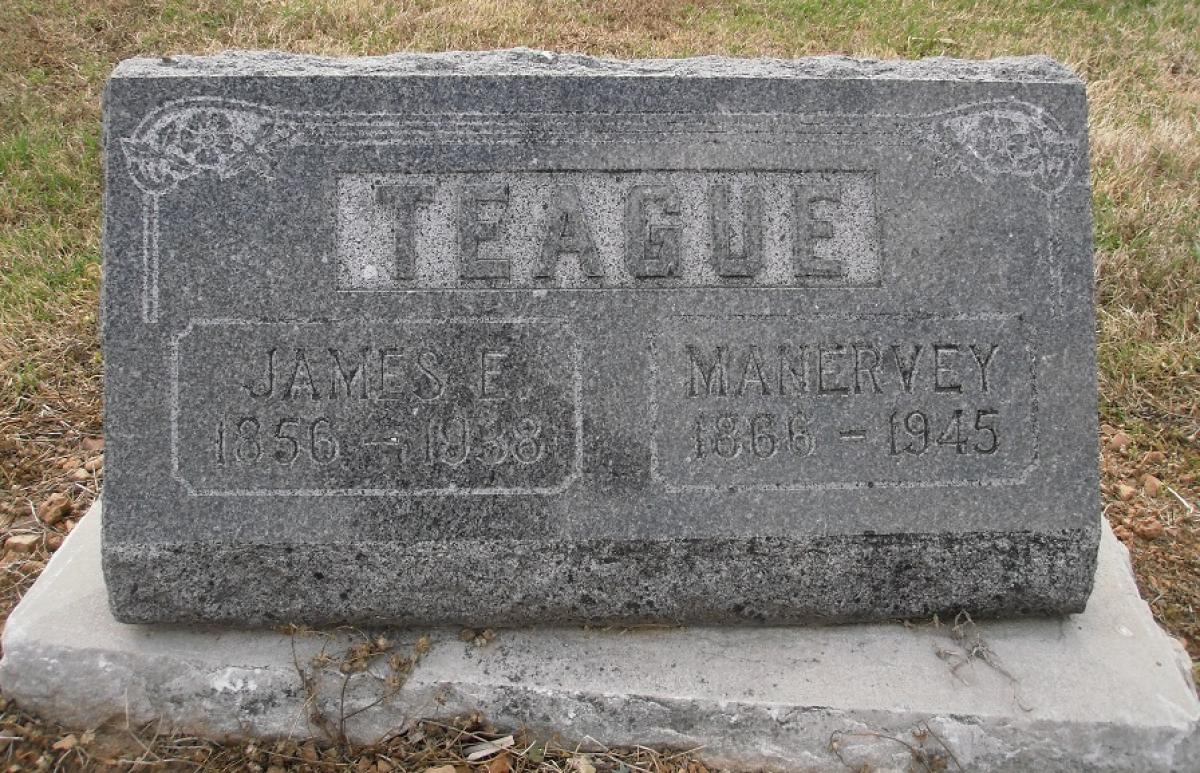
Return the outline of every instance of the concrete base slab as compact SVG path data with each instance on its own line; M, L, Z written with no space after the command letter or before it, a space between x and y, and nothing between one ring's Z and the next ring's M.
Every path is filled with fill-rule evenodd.
M81 728L117 721L160 722L162 730L216 737L313 737L342 722L351 740L372 742L418 719L482 712L495 723L571 740L703 748L701 755L718 765L796 769L909 769L914 749L967 770L1200 770L1200 711L1186 653L1155 624L1135 586L1126 550L1106 531L1101 547L1096 585L1086 611L1066 618L942 626L881 624L817 628L564 629L504 630L486 645L461 641L456 630L386 632L388 650L346 681L338 666L364 634L353 632L304 633L123 625L109 613L100 564L100 514L98 505L75 530L9 619L4 632L0 685L7 696L42 716ZM391 679L390 654L414 655L424 634L430 645L406 679Z

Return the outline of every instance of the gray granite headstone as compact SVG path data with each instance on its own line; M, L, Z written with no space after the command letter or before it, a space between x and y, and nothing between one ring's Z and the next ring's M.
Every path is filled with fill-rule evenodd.
M107 85L104 332L108 443L103 557L113 611L123 621L311 622L510 624L583 621L839 621L968 611L981 615L1079 611L1091 586L1099 531L1091 248L1084 88L1052 60L881 62L828 58L791 61L694 60L618 62L517 51L336 61L261 53L122 62Z

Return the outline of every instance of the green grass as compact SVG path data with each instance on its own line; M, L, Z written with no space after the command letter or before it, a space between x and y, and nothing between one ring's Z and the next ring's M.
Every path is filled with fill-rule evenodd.
M96 323L99 283L101 165L99 100L106 76L124 57L237 48L272 48L320 54L379 54L402 50L481 49L519 45L624 57L714 54L792 56L832 53L888 58L944 55L968 58L1043 53L1065 62L1086 80L1089 90L1102 420L1132 436L1127 450L1105 452L1105 491L1122 481L1137 486L1146 450L1165 450L1168 460L1153 471L1190 500L1200 498L1200 117L1200 3L1193 0L978 2L963 0L836 0L746 0L720 3L700 0L458 0L0 0L0 515L29 529L28 511L49 492L69 490L81 508L95 492L68 482L61 458L82 455L80 438L99 433L101 401ZM1157 615L1200 657L1200 517L1189 516L1166 495L1155 501L1107 502L1111 521L1134 529L1147 512L1173 525L1167 537L1148 545L1123 537L1134 549L1137 572ZM40 569L15 570L10 563L0 581L0 619Z
M1195 308L1200 305L1200 201L1195 180L1200 178L1200 85L1200 5L1189 2L1055 2L1008 3L761 0L753 2L523 2L395 3L340 0L101 2L14 0L0 14L0 215L0 314L9 329L62 316L64 300L95 292L95 279L85 267L97 257L99 182L98 97L107 71L123 56L236 47L272 47L323 53L357 53L523 45L578 49L600 54L665 56L710 53L789 56L833 52L884 57L942 55L970 57L1046 52L1074 66L1090 83L1093 123L1095 210L1105 417L1115 417L1117 405L1139 414L1167 412L1195 396L1195 375L1167 378L1159 364L1184 360L1174 348L1199 346ZM1159 320L1150 334L1139 316L1149 313Z
M721 3L697 2L401 2L335 0L100 2L13 0L0 14L0 69L0 316L9 328L60 317L74 303L95 293L95 278L84 269L97 258L99 182L98 96L109 68L124 55L267 46L309 52L369 54L393 51L530 45L626 56L670 56L709 53L788 56L832 52L882 57L963 56L1049 53L1074 67L1089 81L1091 104L1104 416L1172 414L1196 399L1196 373L1181 375L1163 363L1191 363L1178 349L1200 349L1196 312L1200 282L1200 140L1200 4L1189 2L1041 2L1015 3L764 0Z
M71 383L94 380L97 368L94 321L98 287L100 176L99 98L107 72L122 57L238 48L277 48L311 53L374 54L403 50L472 49L523 45L619 56L674 56L713 53L785 56L837 53L883 57L946 55L967 58L1046 52L1072 66L1088 83L1090 98L1102 417L1137 434L1143 445L1165 444L1194 467L1200 414L1200 53L1200 2L1169 1L980 3L963 0L902 0L898 2L779 0L724 2L617 0L610 2L463 0L459 2L356 0L10 0L0 6L0 408L13 416L60 397ZM76 343L89 349L93 356L61 356ZM98 396L87 409L98 423Z
M0 11L0 314L7 334L78 313L77 304L94 305L97 273L86 268L98 259L99 149L98 99L108 70L123 56L238 47L268 47L319 53L371 54L393 51L530 45L626 56L670 56L709 53L790 56L832 52L882 57L963 56L1048 53L1075 67L1089 83L1091 104L1103 413L1106 419L1187 415L1200 389L1192 353L1200 348L1200 191L1200 4L1192 2L1083 2L977 3L964 0L878 3L861 0L761 0L734 2L482 2L377 2L373 0L211 0L111 1L11 0ZM14 342L0 336L0 383L12 376ZM1163 428L1188 434L1189 427L1168 422Z

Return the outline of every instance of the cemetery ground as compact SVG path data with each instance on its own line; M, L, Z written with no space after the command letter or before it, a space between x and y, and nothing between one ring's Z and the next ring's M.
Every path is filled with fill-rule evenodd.
M10 0L0 5L0 530L0 616L11 610L100 490L103 480L101 371L96 312L100 282L100 93L109 70L125 56L270 47L305 53L354 54L527 46L623 57L715 55L791 57L832 52L886 58L944 55L971 58L1047 52L1079 73L1089 85L1105 515L1133 554L1139 584L1160 622L1200 659L1200 235L1200 5L1188 2L976 4L967 2L836 3L772 0L745 2L435 2L382 3L363 0L156 0ZM116 728L97 737L44 724L0 698L0 766L54 768L111 760L141 767L278 768L419 769L447 764L493 771L556 768L678 769L692 764L684 757L633 749L583 758L568 748L523 745L468 763L469 748L492 736L478 719L466 718L459 728L433 725L369 752L328 747L244 743L225 747L189 739L159 737L153 728ZM383 644L365 639L366 654L390 655Z

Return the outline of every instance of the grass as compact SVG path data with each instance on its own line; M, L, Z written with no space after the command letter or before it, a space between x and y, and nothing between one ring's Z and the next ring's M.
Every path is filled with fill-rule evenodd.
M788 57L829 52L879 57L959 56L971 58L1045 52L1072 66L1089 83L1102 421L1106 424L1104 470L1106 512L1134 553L1139 581L1160 620L1200 657L1200 515L1195 511L1200 473L1200 36L1200 3L1182 1L1038 2L749 0L744 2L461 0L457 2L358 0L8 0L0 5L0 521L7 533L38 532L44 539L31 554L6 553L0 560L4 605L19 597L71 520L48 528L31 517L35 507L54 491L70 495L78 515L98 490L98 473L81 476L79 464L94 454L101 425L100 358L96 341L100 188L99 95L109 69L124 56L268 47L323 54L375 54L401 50L475 49L521 45L617 56L677 56L710 53ZM1156 497L1146 474L1167 484Z

